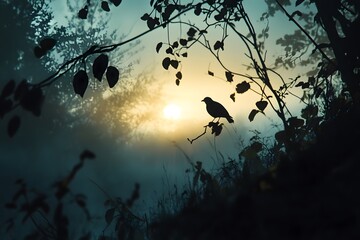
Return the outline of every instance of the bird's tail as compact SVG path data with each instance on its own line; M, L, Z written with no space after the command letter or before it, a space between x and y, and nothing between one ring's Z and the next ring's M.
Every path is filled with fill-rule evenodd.
M230 123L234 123L234 121L232 117L230 116L225 118L228 119L226 120Z

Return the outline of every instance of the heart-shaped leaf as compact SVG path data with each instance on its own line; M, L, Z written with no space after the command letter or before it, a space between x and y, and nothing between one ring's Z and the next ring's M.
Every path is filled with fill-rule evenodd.
M256 102L256 104L257 108L261 111L265 111L263 110L267 107L268 103L268 102L263 100L261 101Z

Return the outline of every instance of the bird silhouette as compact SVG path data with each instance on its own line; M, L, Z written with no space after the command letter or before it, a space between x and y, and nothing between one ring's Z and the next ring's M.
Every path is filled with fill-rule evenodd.
M207 112L214 118L213 122L216 118L219 118L220 119L221 117L226 118L229 123L233 123L234 121L232 117L230 116L228 112L223 105L215 101L213 101L210 97L206 97L201 101L205 102Z

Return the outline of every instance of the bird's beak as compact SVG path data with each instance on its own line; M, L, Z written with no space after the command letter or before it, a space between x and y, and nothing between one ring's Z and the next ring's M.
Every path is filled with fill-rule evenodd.
M200 101L203 102L204 102L204 98L203 100Z

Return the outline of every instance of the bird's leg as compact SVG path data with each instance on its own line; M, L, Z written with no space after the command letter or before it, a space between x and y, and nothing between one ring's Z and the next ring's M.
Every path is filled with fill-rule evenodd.
M220 119L220 117L218 117L218 119L216 123L219 123Z
M216 117L211 121L214 122L216 118Z

